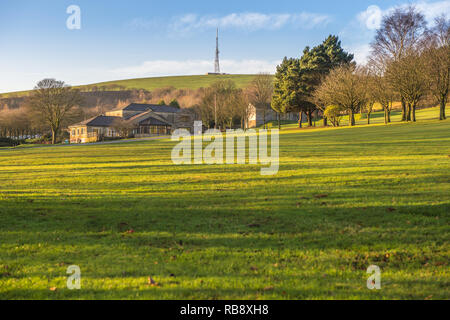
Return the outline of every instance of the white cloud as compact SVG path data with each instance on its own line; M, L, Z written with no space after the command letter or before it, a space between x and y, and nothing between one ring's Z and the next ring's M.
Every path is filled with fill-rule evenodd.
M289 25L298 28L310 29L322 25L326 25L331 21L331 17L326 15L304 12L297 14L292 14L288 13L280 14L248 13L234 13L221 17L205 15L201 16L194 14L189 14L173 19L175 20L170 27L172 31L185 33L194 30L219 27L220 28L236 28L245 29L250 31L261 30L276 30Z
M364 11L358 14L357 17L358 21L369 30L375 30L379 28L381 24L383 15L383 11L377 6L375 5L371 5Z
M150 61L146 61L140 65L121 68L113 70L112 73L122 78L161 76L176 75L191 75L204 74L208 72L212 72L214 69L213 61L209 60L154 60ZM253 60L221 60L221 68L223 72L235 74L252 74L262 72L275 73L276 67L281 61Z
M378 5L370 5L366 10L359 13L356 16L340 33L347 50L355 55L355 59L358 63L362 64L366 63L370 53L370 47L369 42L373 39L376 29L380 28L383 16L387 15L397 8L403 8L411 4L412 5L425 16L426 21L432 26L435 18L443 14L450 13L450 0L433 2L427 1L418 1L407 3L405 3L395 7L391 7L383 10Z
M427 21L432 24L433 23L435 18L443 14L445 14L449 15L450 13L450 1L446 0L447 1L440 1L432 3L425 1L417 2L415 5L417 9L423 13Z
M368 60L371 50L370 45L368 44L358 44L360 45L346 46L345 49L346 51L354 54L355 58L353 59L359 64L365 64Z
M380 9L377 5L372 5L368 7L365 11L361 12L357 15L357 19L361 25L370 30L375 30L379 28L381 24L383 16L384 16L392 12L396 8L400 7L401 8L407 6L411 4L402 4L402 5L395 7L391 7L385 10ZM435 2L423 1L414 2L410 3L419 11L424 15L428 23L433 24L435 18L441 15L450 13L450 1L447 0L443 1L439 1Z
M148 20L141 18L134 18L125 25L132 30L144 29L145 30L154 29L158 27L158 23L154 20Z

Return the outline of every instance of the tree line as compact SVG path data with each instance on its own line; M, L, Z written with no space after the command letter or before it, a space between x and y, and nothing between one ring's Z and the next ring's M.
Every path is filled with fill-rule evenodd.
M38 82L34 89L28 96L2 99L2 104L0 108L0 139L8 145L15 145L27 140L36 143L55 143L67 138L68 134L65 129L69 125L103 114L107 111L126 106L133 102L140 103L151 103L181 108L181 104L177 98L181 98L184 104L190 99L195 99L199 93L189 90L166 88L157 89L152 92L144 90L106 91L81 91L83 88L75 88L55 79L45 79Z
M381 106L384 111L385 124L391 122L391 113L395 102L401 102L402 121L416 121L416 110L421 100L431 97L439 106L439 119L446 119L445 109L448 99L450 76L450 20L445 16L438 17L430 28L423 15L413 6L396 9L385 16L371 44L371 53L366 65L356 65L354 55L344 50L338 37L330 35L324 42L314 48L306 47L300 58L285 58L277 68L275 75L258 74L246 88L238 88L232 80L217 81L207 88L201 88L193 92L163 88L152 93L140 91L138 101L143 102L158 97L160 105L168 101L171 106L178 107L188 102L205 126L223 129L237 127L245 128L253 106L262 112L266 125L266 112L272 108L278 115L279 128L281 115L290 112L298 112L300 128L304 114L310 127L314 117L322 116L324 125L339 126L343 116L348 116L350 126L355 125L355 113L366 112L368 124L375 105ZM0 137L30 137L49 132L54 144L69 121L82 119L83 111L79 106L84 102L79 89L70 87L63 82L52 79L45 79L39 82L27 100L27 112L10 110L0 114ZM97 113L105 111L102 106Z
M306 47L300 58L284 58L281 64L277 66L275 76L260 74L244 89L238 89L232 80L219 81L202 91L200 103L194 106L197 113L207 127L224 128L239 126L245 129L245 120L250 114L249 104L258 108L265 119L265 114L271 107L278 115L278 121L284 113L299 112L299 127L302 127L302 121L305 117L309 126L313 126L313 118L323 117L324 125L339 126L344 115L348 117L350 127L356 124L355 114L364 112L370 125L370 117L376 106L381 107L384 112L384 123L391 123L391 113L396 102L401 102L402 121L416 121L416 110L420 102L426 98L432 100L439 105L439 119L446 119L445 109L448 99L450 72L450 22L445 15L437 18L433 26L429 27L423 15L412 6L398 8L384 16L381 24L371 44L371 52L366 65L358 65L354 60L354 55L344 50L338 37L331 35L315 48Z
M343 115L348 115L350 127L355 125L355 113L366 112L370 124L370 115L376 103L384 109L385 123L391 122L391 113L394 102L400 101L402 108L402 121L416 121L416 111L419 101L426 97L431 97L440 105L439 118L442 120L446 119L445 108L448 99L450 67L450 21L444 16L437 18L433 27L429 28L423 15L412 6L404 8L397 8L391 13L383 17L382 22L371 45L371 53L367 64L361 67L354 62L354 56L344 51L337 36L330 36L321 44L311 49L307 47L300 58L285 58L278 67L275 75L274 90L271 107L278 113L299 112L302 120L302 115L306 114L310 127L312 114L320 112L323 116L325 126L329 122L334 126L338 126Z
M220 129L239 127L246 130L246 123L252 111L251 106L258 108L265 112L270 109L273 92L273 75L262 73L255 76L255 77L246 88L238 88L233 80L220 80L215 82L208 88L201 89L202 93L200 103L193 106L193 109L206 127Z
M25 107L14 109L3 110L0 116L0 137L4 142L9 140L10 144L15 145L21 140L37 138L38 139L49 133L52 145L56 143L57 138L70 119L79 119L82 111L79 107L83 99L78 90L66 85L64 82L51 79L44 79L37 84L32 94L27 100Z

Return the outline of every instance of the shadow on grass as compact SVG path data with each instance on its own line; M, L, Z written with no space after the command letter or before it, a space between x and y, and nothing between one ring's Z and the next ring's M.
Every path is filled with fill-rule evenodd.
M100 290L85 288L78 290L69 290L65 288L61 288L54 291L39 289L11 289L3 292L1 299L50 299L54 300L63 299L103 299L112 296L116 299L132 299L159 300L172 299L181 300L185 299L194 300L222 300L236 298L254 300L284 300L327 299L331 300L338 299L351 299L352 297L365 300L392 299L447 299L444 286L441 287L443 291L430 297L420 290L426 291L435 285L434 281L417 279L389 281L390 282L382 284L382 290L369 290L364 286L366 275L361 274L360 277L355 277L350 283L344 283L337 277L331 277L317 281L314 288L305 285L298 277L284 277L278 278L273 286L263 286L259 288L249 287L244 290L241 286L226 289L221 287L220 291L213 288L198 288L181 287L179 282L175 280L169 281L166 286L155 287L132 284L128 288L124 282L121 288L113 288L109 290ZM402 292L401 288L417 288L408 292ZM240 283L249 283L252 279L242 279ZM291 288L291 283L297 283L298 289ZM174 314L180 310L173 310Z

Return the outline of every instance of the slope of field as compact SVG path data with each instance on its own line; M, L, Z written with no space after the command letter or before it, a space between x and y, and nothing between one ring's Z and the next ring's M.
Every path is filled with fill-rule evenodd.
M275 176L261 176L257 165L173 165L170 159L173 141L146 141L106 145L49 147L0 150L0 298L82 299L93 298L132 299L387 299L448 299L449 268L450 156L450 121L422 120L413 124L378 125L352 128L305 130L287 130L280 135L280 172ZM373 263L381 268L382 290L368 291L366 269ZM82 290L66 289L67 267L71 265L80 265ZM158 284L149 286L149 276Z
M125 89L142 89L150 91L160 88L171 87L178 89L197 89L201 87L207 87L217 80L233 80L238 87L246 87L256 75L194 75L192 76L180 76L158 77L145 78L122 80L112 81L92 84L88 85L78 86L81 90L88 89L94 86L98 88L111 86L112 85L117 85L121 86ZM0 94L0 98L20 97L21 96L26 95L31 91L19 91L21 92L4 93Z
M127 89L144 89L150 91L160 88L171 87L178 89L196 89L209 86L214 82L220 80L231 80L235 82L238 87L245 87L252 81L255 75L195 75L191 76L182 76L160 77L133 79L99 83L90 85L91 86L96 86L101 87L111 85L119 85L124 87Z

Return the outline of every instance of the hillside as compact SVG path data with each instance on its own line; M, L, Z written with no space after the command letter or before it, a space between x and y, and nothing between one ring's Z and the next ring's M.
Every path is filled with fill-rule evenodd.
M238 87L244 87L249 84L255 75L194 75L192 76L180 76L158 77L142 78L123 80L111 81L79 86L78 87L83 90L91 90L94 88L98 89L101 88L109 90L121 90L142 89L150 91L160 88L173 87L176 89L197 89L203 87L207 87L217 80L225 80L229 79L234 81ZM28 94L31 91L19 91L21 92L1 93L0 98L20 97Z
M80 88L93 87L100 87L121 86L127 89L142 89L150 91L160 88L171 87L178 89L196 89L209 86L214 82L218 80L233 80L238 87L245 87L251 82L255 75L196 75L192 76L183 76L161 77L143 78L124 80L105 82L89 85Z

